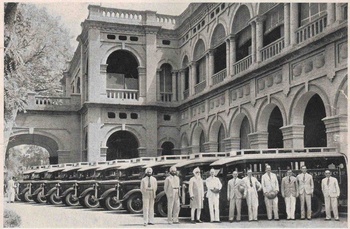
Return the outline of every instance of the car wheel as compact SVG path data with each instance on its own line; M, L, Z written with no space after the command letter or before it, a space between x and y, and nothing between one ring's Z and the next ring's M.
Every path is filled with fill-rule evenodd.
M68 193L64 199L64 201L67 206L77 206L79 205L79 201L77 197L74 196L73 192L69 192L71 193Z
M105 208L108 210L118 210L122 208L122 204L121 203L117 198L116 194L114 193L112 193L108 195L104 202Z
M129 213L136 214L142 213L143 205L142 201L142 197L141 193L134 193L136 194L132 194L127 200L127 210Z
M30 190L26 191L23 195L22 201L23 200L25 202L29 202L33 201L33 198L30 196L29 191Z
M312 218L316 218L320 216L322 209L322 203L321 199L317 196L313 196L311 201L312 203L311 202L312 214Z
M33 200L37 203L45 203L46 201L46 199L44 195L43 196L43 191L40 191L39 193L33 196Z
M99 201L95 199L95 198L92 192L88 193L84 198L84 201L85 207L90 208L95 208L99 207Z
M62 203L62 199L58 196L57 197L57 193L55 192L53 192L49 197L48 199L49 203L54 204L52 205L57 205Z
M156 212L157 216L163 217L167 217L168 206L167 205L167 199L165 195L164 196L160 198L160 199L156 204Z

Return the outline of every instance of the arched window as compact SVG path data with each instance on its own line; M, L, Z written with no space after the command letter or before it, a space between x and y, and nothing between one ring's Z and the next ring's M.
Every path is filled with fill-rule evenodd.
M205 152L205 146L204 148L205 138L204 131L202 131L200 135L199 144L199 152Z
M162 155L174 155L174 150L173 152L174 146L175 145L171 142L167 141L168 142L164 142L161 147L162 149Z
M159 78L160 88L160 93L161 101L165 102L169 102L172 101L173 97L172 99L172 68L170 64L164 64L161 66L161 70L159 74L160 80Z
M221 125L218 132L218 150L216 151L221 152L225 152L225 141L224 143L225 135L224 127L221 123Z

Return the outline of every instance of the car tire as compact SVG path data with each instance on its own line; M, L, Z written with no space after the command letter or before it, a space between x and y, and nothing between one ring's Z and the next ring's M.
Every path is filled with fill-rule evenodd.
M116 194L114 193L109 194L105 199L104 202L104 208L108 210L119 210L123 207L122 206L121 202L118 202L114 199L116 199Z
M33 198L30 196L29 191L30 190L26 191L23 195L22 194L23 198L21 198L23 202L29 202L33 201Z
M127 200L127 205L126 203L127 209L127 211L132 214L138 214L142 213L143 205L142 201L142 197L141 193L133 193Z
M322 202L321 198L315 195L314 195L311 200L312 204L311 202L312 214L312 218L316 218L320 216L321 215L323 202Z
M85 207L90 208L96 208L100 206L99 203L99 201L94 199L93 194L91 191L90 193L86 193L88 194L83 198Z
M69 192L65 197L63 202L68 206L77 206L79 205L79 201L78 198L74 197L74 196L73 192Z
M33 200L37 203L45 203L46 201L46 199L44 195L43 194L43 190L41 191L37 194L33 196Z
M164 196L160 198L160 199L156 204L156 215L162 217L167 217L167 212L168 208L167 203L167 199L165 195Z
M57 197L57 192L54 192L50 194L48 198L48 202L51 204L56 205L62 204L62 200L58 195Z

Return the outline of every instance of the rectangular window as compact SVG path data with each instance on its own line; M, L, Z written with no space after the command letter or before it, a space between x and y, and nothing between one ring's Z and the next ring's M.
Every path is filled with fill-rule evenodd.
M127 118L127 114L125 113L119 113L119 118L122 119L126 119Z
M108 112L108 118L113 119L116 117L115 113L113 112Z
M116 36L114 35L108 34L107 37L107 39L115 40L116 38Z
M131 113L130 117L132 118L130 119L138 119L138 114L136 113Z
M322 14L326 12L327 8L327 3L299 3L299 8L300 26L301 26L305 25L314 20L320 17Z

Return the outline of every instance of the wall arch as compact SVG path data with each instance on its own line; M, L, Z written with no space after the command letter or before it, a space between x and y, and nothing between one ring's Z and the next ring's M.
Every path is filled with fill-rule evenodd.
M249 20L254 16L254 12L253 7L251 3L240 3L234 10L232 14L231 19L229 25L230 23L230 34L234 34L234 22L236 18L237 14L237 11L239 14L239 9L243 6L247 7L249 14Z
M181 148L185 148L189 146L189 144L188 137L186 133L183 133L181 137Z
M204 132L204 136L206 141L207 141L206 130L207 129L205 129L203 124L199 122L199 123L194 126L192 131L191 138L191 145L194 146L198 146L199 144L200 135L202 131Z
M241 108L241 112L238 111L234 113L231 119L229 127L230 127L230 137L239 137L240 135L240 129L242 122L245 116L248 119L251 132L254 132L253 121L248 111L247 111L243 108Z
M177 64L176 64L170 59L162 59L158 62L157 67L157 69L160 69L163 64L167 64L171 65L172 69L175 70L173 69L178 69Z
M192 54L193 52L193 60L195 61L201 58L205 54L206 48L205 41L204 43L203 39L198 39L197 43L196 41Z
M218 117L217 119L213 119L210 124L208 136L208 140L211 141L217 141L218 136L218 132L221 125L223 125L225 135L227 138L227 127L223 118L219 116Z
M226 34L227 36L226 30L223 24L220 23L216 25L211 33L210 38L210 46L211 48L215 47L224 42L225 42Z
M139 147L143 147L146 146L145 140L143 136L136 130L133 128L129 126L125 126L125 129L122 129L122 127L115 127L108 131L103 138L103 140L101 146L107 148L107 142L110 136L114 133L118 131L120 131L125 130L123 131L128 131L133 134L136 138L138 142Z
M348 82L347 78L347 74L342 81L336 93L333 105L336 109L335 111L335 115L341 115L348 114L348 86L347 82Z
M107 60L108 58L113 52L121 50L122 51L126 51L130 52L131 55L133 55L137 62L139 67L143 67L145 66L145 62L143 62L143 59L137 50L130 46L125 45L127 46L123 49L119 46L117 46L113 47L108 50L107 51L103 56L101 60L101 64L107 64Z
M161 147L164 142L172 142L174 144L174 148L177 148L179 145L177 141L175 141L177 140L171 137L165 137L161 139L158 141L158 148L162 148Z
M268 103L267 99L261 104L258 110L258 114L257 115L255 124L257 131L267 131L268 124L271 113L273 109L277 106L279 109L282 115L283 121L283 125L286 126L287 124L286 119L287 121L286 113L285 109L283 105L279 100L275 98L271 98L271 101L268 105L267 101Z

